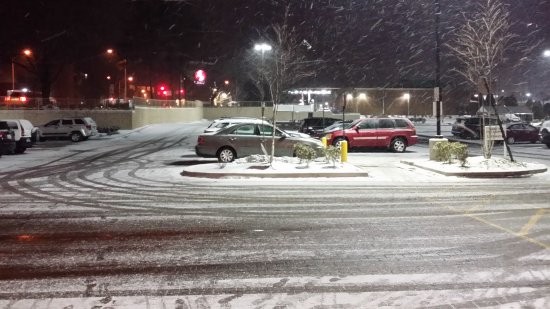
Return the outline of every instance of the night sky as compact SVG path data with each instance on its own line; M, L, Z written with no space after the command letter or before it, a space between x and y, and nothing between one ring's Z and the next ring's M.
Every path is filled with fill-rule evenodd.
M0 11L1 82L9 81L10 58L28 46L45 62L49 62L53 71L58 67L70 66L77 72L92 72L90 78L103 76L113 65L113 60L102 60L104 50L109 47L116 49L119 59L127 58L129 70L148 85L176 79L181 74L188 78L196 68L203 67L209 74L209 83L226 79L244 81L243 58L269 25L281 22L282 14L287 1L246 0L130 1L3 1ZM315 76L301 82L299 86L322 87L409 87L433 83L435 69L434 0L293 0L291 4L291 24L312 47L307 51L307 58L318 62ZM541 97L550 95L550 59L541 56L543 50L550 48L550 0L501 0L508 5L517 38L505 56L505 64L498 78L498 88L504 90L506 94L531 92ZM449 43L452 33L475 8L475 4L485 0L441 0L442 79L447 88L468 88L468 84L451 70L458 65L444 45Z

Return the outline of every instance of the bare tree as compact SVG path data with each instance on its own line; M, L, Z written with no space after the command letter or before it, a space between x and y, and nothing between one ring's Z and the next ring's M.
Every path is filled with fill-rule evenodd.
M272 122L274 126L271 141L271 150L270 163L272 163L275 150L275 139L277 115L277 110L285 91L302 79L311 76L315 74L313 67L314 62L308 60L306 56L306 52L310 46L303 38L299 36L295 27L289 24L290 12L290 4L284 8L284 15L281 23L272 25L264 32L259 34L267 45L271 46L271 50L260 57L252 57L254 59L252 68L255 74L249 75L258 77L255 83L260 90L262 83L266 85L273 104Z
M489 99L497 81L498 71L505 62L505 52L513 46L518 36L511 32L512 24L510 20L510 13L500 0L483 0L478 6L478 10L472 15L465 16L465 23L455 31L453 40L447 45L462 65L460 68L456 68L455 71L464 77L477 89L479 94L485 94ZM484 158L490 158L492 149L492 143L491 146L484 147ZM504 133L500 119L497 119L500 127L501 133ZM496 115L498 116L496 109L494 109ZM487 138L484 133L483 138ZM490 143L484 143L485 146Z

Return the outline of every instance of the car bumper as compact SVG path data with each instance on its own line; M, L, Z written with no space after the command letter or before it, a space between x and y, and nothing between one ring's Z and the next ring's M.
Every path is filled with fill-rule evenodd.
M205 152L203 148L197 145L196 147L195 145L195 151L196 155L200 157L211 158L216 157L215 154L207 153Z
M1 141L0 142L0 154L3 155L10 154L14 152L16 147L16 142L12 140L3 140Z
M32 147L32 139L29 137L22 137L17 143L19 147L29 148Z

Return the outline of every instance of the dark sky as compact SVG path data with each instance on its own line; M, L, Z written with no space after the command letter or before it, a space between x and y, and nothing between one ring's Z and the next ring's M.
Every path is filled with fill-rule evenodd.
M4 0L0 12L0 33L2 68L9 66L9 57L29 46L52 62L76 64L81 67L96 66L87 59L94 59L109 46L128 59L134 72L151 72L152 83L183 70L187 73L199 66L207 66L212 80L238 77L243 74L238 69L242 58L269 25L280 21L286 1L247 0L131 1L42 1ZM311 45L308 57L319 62L318 71L314 78L304 82L312 86L355 87L369 87L398 86L404 83L417 83L434 79L435 63L434 0L293 0L291 4L292 12L291 23ZM542 59L541 54L545 48L550 48L550 0L501 0L509 6L518 42L506 56L507 62L497 85L506 91L539 92L550 83L550 59ZM451 33L475 8L475 4L485 0L440 0L442 11L441 19L442 43L448 42ZM442 48L442 66L445 83L451 85L464 85L464 81L452 74L452 68L456 65L446 48Z

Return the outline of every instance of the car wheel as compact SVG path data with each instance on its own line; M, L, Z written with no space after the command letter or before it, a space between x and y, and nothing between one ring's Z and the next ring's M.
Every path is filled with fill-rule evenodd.
M339 138L335 138L332 144L334 147L341 148L341 143L347 140L343 137L337 137ZM348 150L350 147L349 142L348 144Z
M82 140L82 134L79 132L73 132L70 137L72 142L78 142Z
M394 152L401 153L405 151L407 146L406 141L402 138L397 138L393 139L390 145L390 149Z
M548 143L546 144L547 148L550 148L550 143Z
M16 147L14 151L15 154L21 154L25 152L26 151L26 147Z
M219 162L226 163L234 161L236 157L236 153L235 152L232 148L228 147L224 147L219 150L217 155L218 159Z
M507 143L510 144L514 144L515 142L515 141L514 137L508 137L507 139Z

